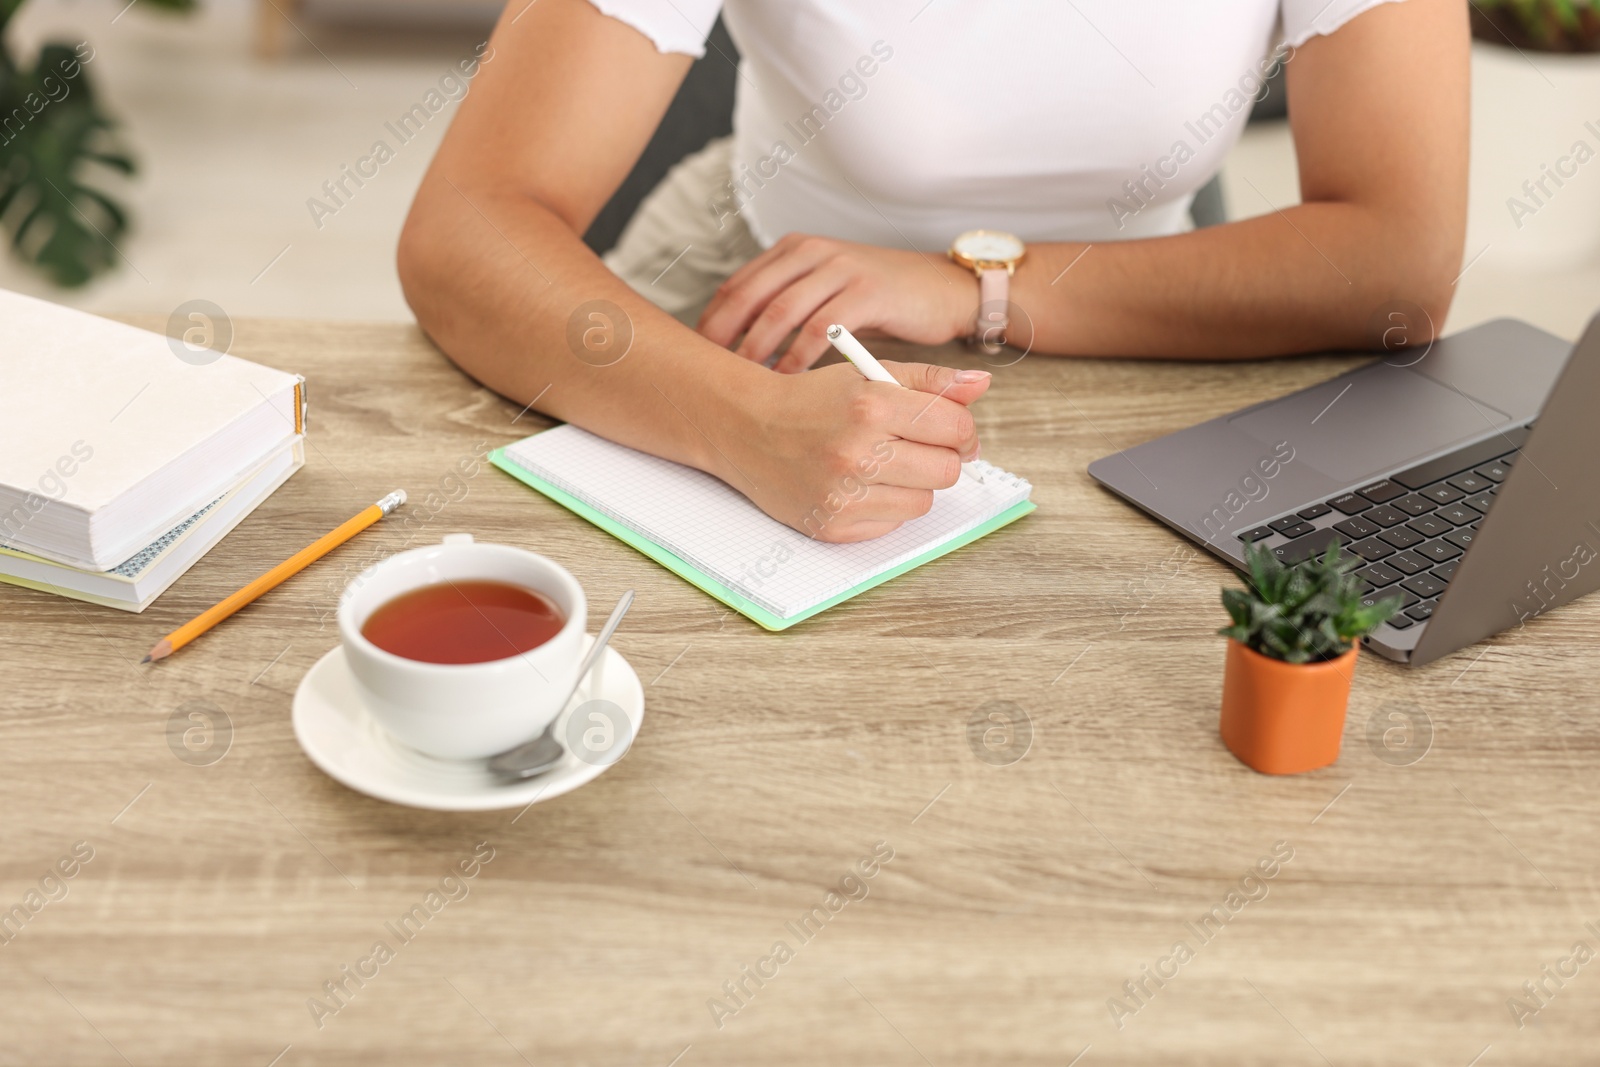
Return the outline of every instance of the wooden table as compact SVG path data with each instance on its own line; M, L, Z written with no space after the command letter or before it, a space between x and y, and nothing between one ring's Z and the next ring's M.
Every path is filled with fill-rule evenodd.
M246 321L233 351L308 375L312 415L308 465L141 617L0 586L4 743L0 748L0 910L22 902L59 860L75 872L0 952L0 1064L768 1064L1541 1064L1594 1063L1600 1028L1600 962L1579 968L1539 1011L1521 987L1600 939L1594 846L1600 826L1600 700L1593 677L1600 597L1415 672L1367 657L1357 673L1342 759L1328 770L1282 780L1247 771L1220 744L1216 727L1223 649L1218 591L1232 573L1092 484L1084 468L1096 456L1334 374L1344 364L1327 358L1235 366L1027 359L1004 370L978 410L986 457L1033 480L1039 511L1022 522L780 635L766 632L489 466L458 480L457 462L546 425L456 373L412 328ZM461 530L547 553L573 570L599 605L636 586L639 599L616 643L646 683L646 724L630 755L587 788L522 811L439 815L353 794L311 766L288 721L295 685L338 638L329 616L342 584L374 557ZM155 670L136 662L158 635L394 487L411 493L413 522L377 528ZM492 857L409 943L389 928L477 850ZM176 758L168 723L199 707L232 728L223 756ZM1421 732L1369 745L1368 728L1406 719L1432 727L1424 758ZM356 966L375 975L336 1001L323 987ZM381 939L393 958L362 965Z

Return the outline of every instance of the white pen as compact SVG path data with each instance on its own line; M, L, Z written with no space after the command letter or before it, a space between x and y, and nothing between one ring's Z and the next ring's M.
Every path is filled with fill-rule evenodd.
M869 380L883 382L898 385L899 383L855 337L842 325L835 324L829 326L826 332L828 339L835 349L851 362L862 375Z

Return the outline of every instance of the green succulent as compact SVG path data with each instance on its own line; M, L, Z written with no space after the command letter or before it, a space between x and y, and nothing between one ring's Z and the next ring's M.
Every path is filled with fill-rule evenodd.
M1245 549L1250 588L1223 590L1221 599L1233 623L1217 631L1268 657L1297 665L1336 658L1394 614L1400 607L1400 597L1385 598L1369 607L1362 606L1363 582L1349 572L1362 564L1358 557L1344 555L1337 541L1321 556L1287 568L1270 552L1253 544Z

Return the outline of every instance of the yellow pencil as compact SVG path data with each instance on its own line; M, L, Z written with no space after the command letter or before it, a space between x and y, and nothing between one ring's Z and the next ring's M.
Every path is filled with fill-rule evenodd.
M213 627L390 513L406 501L404 490L397 490L364 510L203 613L168 634L156 644L141 662L150 662L163 659L209 630Z

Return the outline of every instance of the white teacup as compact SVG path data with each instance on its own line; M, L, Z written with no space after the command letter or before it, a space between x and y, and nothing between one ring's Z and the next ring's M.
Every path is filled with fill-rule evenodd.
M343 594L336 614L345 656L365 705L377 721L395 739L427 755L449 759L485 758L534 738L557 716L576 679L586 631L587 605L583 589L565 568L536 553L511 546L475 543L469 534L446 535L442 544L410 550L385 559L353 579ZM521 586L546 596L564 615L566 623L551 640L522 654L503 659L467 664L437 664L408 659L378 648L360 632L373 611L402 593L449 580L492 580Z

